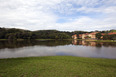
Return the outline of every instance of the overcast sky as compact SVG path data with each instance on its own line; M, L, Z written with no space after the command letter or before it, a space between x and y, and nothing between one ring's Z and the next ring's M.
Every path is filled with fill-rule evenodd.
M116 29L116 0L0 0L0 27L14 28L18 28L32 30L55 29L63 31L67 31L82 30L88 31L99 30L103 30Z

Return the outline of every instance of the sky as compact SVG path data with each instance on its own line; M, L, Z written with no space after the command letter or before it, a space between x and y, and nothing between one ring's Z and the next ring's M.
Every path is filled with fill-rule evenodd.
M105 30L116 29L116 0L0 0L0 27L11 28L18 28L30 30L34 31L35 30L41 30L54 29L62 31L73 31L77 30L88 31L101 30Z

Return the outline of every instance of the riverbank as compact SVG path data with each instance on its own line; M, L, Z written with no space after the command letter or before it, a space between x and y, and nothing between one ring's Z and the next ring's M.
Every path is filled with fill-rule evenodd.
M38 57L22 58L18 58L4 59L0 59L0 77L115 77L116 75L116 59L109 59L93 58L84 58L80 57L64 56L48 56L46 57Z
M75 39L73 39L18 39L14 41L21 41L28 40L32 40L43 41L56 40L65 40L69 41L67 40L71 41ZM116 40L95 40L83 39L76 39L78 41L82 41L95 42L116 42ZM0 39L0 41L7 41L9 39Z
M76 40L82 41L95 42L116 42L116 40L97 40L85 39L78 39Z
M96 42L116 42L116 41L112 40L86 40L84 41Z
M27 40L38 40L42 41L43 40L74 40L72 39L14 39L18 41ZM10 39L0 39L0 41L8 40ZM11 40L12 40L12 39L11 38Z

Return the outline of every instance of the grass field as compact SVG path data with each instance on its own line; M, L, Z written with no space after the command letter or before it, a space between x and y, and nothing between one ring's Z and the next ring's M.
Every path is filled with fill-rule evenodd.
M22 58L18 58L4 59L0 59L0 77L116 77L116 59L109 59L93 58L85 58L79 57L63 56L50 56L46 57L38 57Z
M94 40L82 39L76 39L79 41L88 41L92 42L90 41L97 42L116 42L116 40ZM43 41L44 40L48 40L46 41L51 40L56 40L56 39L34 39L36 40ZM17 39L17 41L24 41L24 39ZM0 39L0 41L9 40L7 39ZM64 40L75 40L73 39L63 39ZM58 40L62 40L61 39L57 39ZM26 40L27 40L27 39L26 38ZM30 40L31 40L31 39L30 38Z
M96 42L116 42L115 40L84 40L86 41L90 41L91 43L91 41Z

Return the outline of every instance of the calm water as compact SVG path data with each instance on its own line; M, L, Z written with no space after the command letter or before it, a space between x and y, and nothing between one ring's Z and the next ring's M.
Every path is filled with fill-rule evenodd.
M75 41L68 41L54 40L48 41L42 40L44 41L0 41L0 58L7 58L22 57L39 56L50 56L63 55L84 57L88 57L103 58L111 58L116 59L116 43L101 43L91 42L79 41L73 40Z

